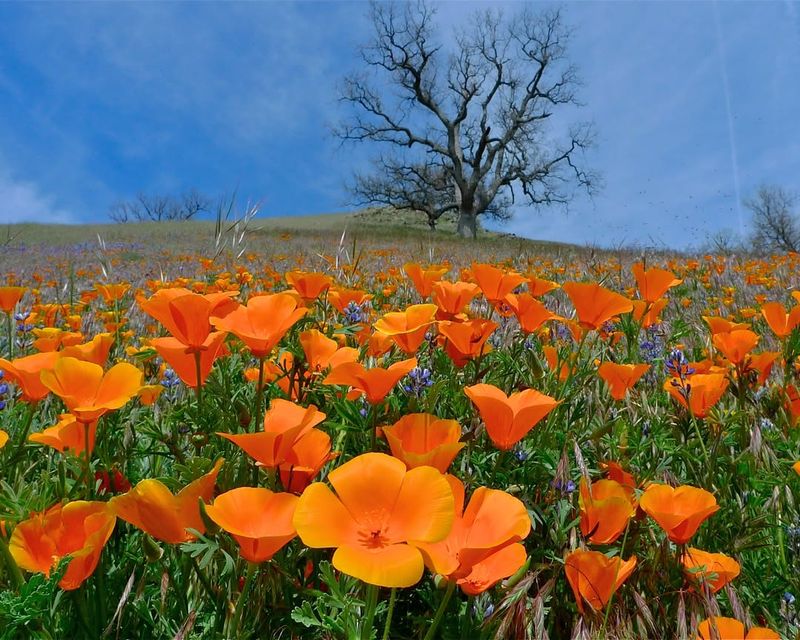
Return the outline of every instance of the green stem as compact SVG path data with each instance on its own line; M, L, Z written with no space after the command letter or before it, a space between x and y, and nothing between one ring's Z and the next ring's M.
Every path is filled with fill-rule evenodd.
M89 433L90 433L90 424L81 422L84 429L84 469L86 488L86 499L91 500L94 484L91 477L91 469Z
M255 431L261 431L263 393L264 379L264 375L265 357L259 358L258 379L255 402L255 409L253 413L255 420L254 424L255 426Z
M436 636L436 632L443 618L450 600L455 590L456 582L454 581L449 581L445 594L437 610L434 618L423 640L433 640Z
M37 402L28 402L28 410L23 427L17 440L15 445L13 454L10 456L8 464L10 470L14 469L16 464L22 456L23 451L32 422L37 404Z
M619 574L619 570L623 562L623 558L624 550L630 528L630 524L631 520L629 519L625 530L619 552L619 562L616 568L612 584L613 586L604 614L602 631L601 636L606 637L605 633L613 600L617 590L616 583Z
M195 364L196 382L195 391L198 409L198 417L202 412L202 394L201 371L201 356L199 350L194 353Z
M231 622L230 629L228 637L234 638L238 637L239 628L243 611L247 603L247 601L252 585L257 568L257 564L253 562L248 562L248 566L244 585L241 593L236 605L234 616Z
M382 639L385 640L389 640L390 636L390 631L394 609L396 601L397 595L397 588L392 588L390 592L390 597L388 607L387 616L384 628Z
M7 543L4 538L0 534L0 556L6 568L6 572L14 588L14 590L18 592L25 583L23 576L18 566L10 552Z
M378 594L379 588L374 585L367 585L366 594L366 607L365 614L361 631L361 640L370 640L378 598Z
M9 360L13 359L13 335L12 326L13 328L12 313L14 311L9 311L6 315L7 334L8 346Z

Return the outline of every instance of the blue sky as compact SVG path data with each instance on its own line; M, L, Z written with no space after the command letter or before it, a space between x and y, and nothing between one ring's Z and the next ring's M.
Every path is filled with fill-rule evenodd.
M335 86L345 72L358 67L355 49L370 36L364 3L4 3L0 3L0 222L27 220L75 222L103 220L109 204L139 192L176 192L193 186L211 195L237 188L242 197L260 201L264 215L293 215L347 210L348 196L342 185L354 169L365 166L368 149L341 149L327 131L340 115ZM739 202L764 181L800 190L800 5L793 2L696 2L642 3L568 2L562 5L574 31L570 55L585 82L580 94L585 106L576 117L595 122L599 142L589 161L603 176L604 188L594 200L577 199L569 212L518 210L506 230L531 237L612 245L624 243L682 247L700 244L711 231L746 228L747 214ZM445 31L488 2L448 2L439 4L439 21ZM519 5L503 2L504 11L512 15Z

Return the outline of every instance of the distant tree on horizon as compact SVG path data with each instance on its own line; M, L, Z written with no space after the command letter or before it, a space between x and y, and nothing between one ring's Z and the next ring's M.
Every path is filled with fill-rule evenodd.
M211 200L194 189L190 189L178 196L149 194L141 192L131 199L119 201L111 205L108 211L108 217L115 222L119 223L153 221L185 221L193 219L199 214L210 210Z
M744 205L752 212L753 242L754 247L761 251L772 252L800 252L800 215L795 206L798 200L797 195L780 186L764 184L760 186L755 195L745 200Z
M425 213L432 230L441 216L451 212L457 215L459 235L476 238L478 218L508 219L512 205L519 201L538 207L569 204L579 188L592 194L597 187L598 177L584 165L583 152L594 143L591 124L577 124L561 137L548 125L554 116L580 104L575 93L579 83L575 67L567 62L568 31L558 10L535 12L527 7L507 20L500 11L475 12L469 25L456 33L452 52L436 39L435 9L421 0L402 4L372 2L370 12L375 39L360 51L365 70L344 77L340 98L350 112L334 131L342 141L371 142L380 148L372 174L356 174L350 189L359 205L381 205Z

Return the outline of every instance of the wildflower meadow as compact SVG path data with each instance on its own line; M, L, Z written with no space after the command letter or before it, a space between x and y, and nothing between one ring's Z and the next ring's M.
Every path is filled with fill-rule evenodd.
M800 255L751 257L602 251L501 239L472 243L417 235L340 237L277 231L240 246L245 231L214 249L159 240L5 247L0 269L0 638L219 638L476 639L480 638L760 640L797 637L800 584L800 429Z

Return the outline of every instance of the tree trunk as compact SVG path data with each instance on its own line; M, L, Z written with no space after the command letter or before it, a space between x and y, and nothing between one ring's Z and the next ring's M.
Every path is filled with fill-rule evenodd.
M459 235L463 238L468 238L477 239L477 217L474 212L461 210L459 213L457 229Z

